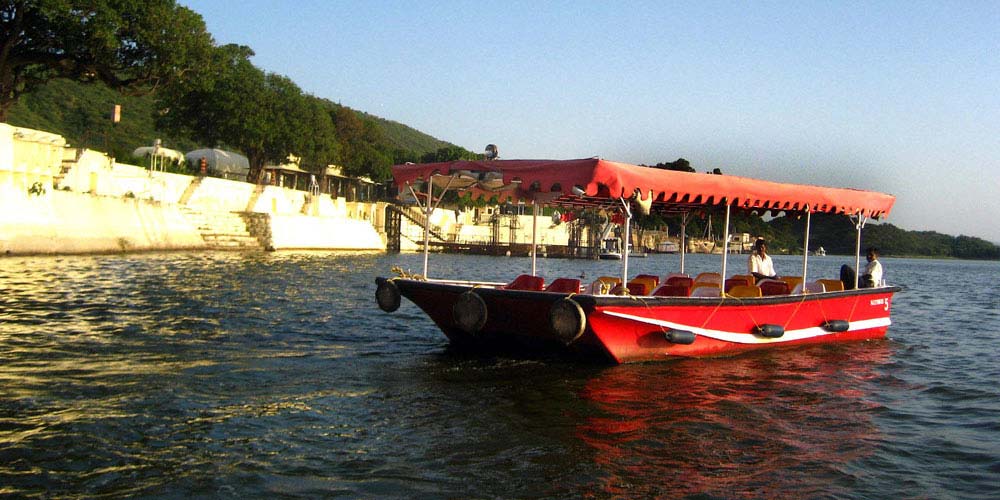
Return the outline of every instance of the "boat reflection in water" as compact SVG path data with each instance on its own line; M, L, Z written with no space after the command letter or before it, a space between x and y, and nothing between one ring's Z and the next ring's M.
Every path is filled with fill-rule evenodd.
M584 386L580 397L593 403L596 413L583 421L577 430L578 437L595 451L595 465L607 475L597 482L604 493L615 496L641 497L690 495L776 497L792 492L801 497L850 495L853 463L871 455L880 437L871 415L882 407L874 401L869 387L878 376L877 367L889 358L889 343L875 340L862 345L824 346L757 353L726 359L683 360L672 364L623 366L604 371Z

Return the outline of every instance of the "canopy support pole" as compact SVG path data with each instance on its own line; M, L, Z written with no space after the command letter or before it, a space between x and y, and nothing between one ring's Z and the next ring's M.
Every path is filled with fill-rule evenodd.
M855 272L856 280L861 273L860 268L861 234L862 230L868 218L859 211L857 214L857 219L855 223L857 234L856 239ZM853 284L852 289L857 288L857 280Z
M681 216L680 246L680 273L685 273L686 238L686 226L691 212L683 212Z
M724 199L725 207L725 222L723 236L722 263L721 275L723 283L720 291L720 295L724 295L725 287L724 285L727 274L727 263L729 248L729 231L731 207L728 201Z
M809 245L809 241L811 226L811 211L809 207L806 208L806 221L805 234L803 248L802 279L802 293L806 293L806 288L808 264Z
M533 276L537 276L536 268L537 254L537 224L539 212L539 208L537 200L532 200L533 209L532 232L532 247L531 251L532 259L532 267L531 271Z
M433 182L430 176L427 180L427 197L424 208L425 213L424 230L424 246L423 269L423 278L428 279L429 242L430 236L429 227L430 229L430 219L433 211L440 203L443 199L444 195L450 187L456 176L451 176L442 193L437 203L432 204L433 199L432 190ZM418 206L420 206L419 198L411 185L407 182L407 186L417 202Z
M432 182L429 176L427 183L427 194L424 227L424 245L423 268L423 275L425 279L429 278L428 273L429 247L429 242L430 234L429 230L431 217L433 208L431 203L432 199Z
M628 281L628 260L630 252L629 246L630 248L631 237L630 230L632 215L628 201L623 198L619 198L623 208L623 212L626 216L624 232L624 242L622 252L622 260L623 264L622 269L622 286L625 287Z

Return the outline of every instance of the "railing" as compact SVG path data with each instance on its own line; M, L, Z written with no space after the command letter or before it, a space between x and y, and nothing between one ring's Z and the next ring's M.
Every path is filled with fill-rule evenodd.
M399 206L390 204L391 205L387 205L387 209L395 212L420 228L420 236L414 241L422 241L423 237L424 221L424 217L413 215L410 211ZM429 230L431 237L442 242L446 242L449 240L436 231L431 227ZM406 235L408 238L413 239L410 231Z

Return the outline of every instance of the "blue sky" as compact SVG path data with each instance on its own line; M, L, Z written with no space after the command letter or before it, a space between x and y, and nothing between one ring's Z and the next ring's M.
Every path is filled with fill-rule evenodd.
M574 158L595 156L632 163L653 163L685 157L701 172L720 167L724 173L782 181L850 187L893 193L898 199L888 221L906 229L972 235L1000 243L1000 124L1000 2L587 2L459 2L179 0L202 15L218 43L238 43L253 47L257 67L290 77L308 93L396 121L477 152L495 142L504 158Z

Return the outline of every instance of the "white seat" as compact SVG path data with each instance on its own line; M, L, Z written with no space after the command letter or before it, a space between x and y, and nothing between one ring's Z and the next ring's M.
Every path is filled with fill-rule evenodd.
M584 293L596 295L604 294L608 294L616 285L620 283L620 280L612 277L599 277L586 287Z
M701 273L695 277L694 282L696 285L700 283L711 283L716 284L721 286L723 283L723 279L719 273L711 272L705 272Z
M805 283L804 292L803 291L803 284L799 283L795 287L790 294L813 293L823 293L826 291L823 283L816 281Z
M707 286L700 286L693 289L690 296L693 297L720 297L721 289L717 287Z

